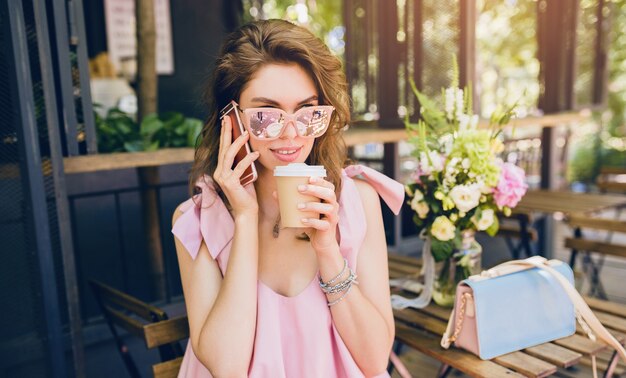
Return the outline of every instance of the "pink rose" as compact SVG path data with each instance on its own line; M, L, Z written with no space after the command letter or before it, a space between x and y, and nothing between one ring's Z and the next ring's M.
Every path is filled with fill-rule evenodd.
M506 206L510 208L515 207L527 191L528 186L525 181L525 174L524 170L511 163L503 163L501 166L501 171L499 180L494 192L494 198L498 207Z

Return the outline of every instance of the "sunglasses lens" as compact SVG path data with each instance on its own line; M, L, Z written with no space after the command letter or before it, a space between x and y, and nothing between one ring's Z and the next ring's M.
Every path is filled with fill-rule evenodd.
M281 113L277 111L267 110L259 110L251 113L248 120L251 133L258 139L274 138L280 135L283 123L281 119Z
M250 131L253 136L258 139L273 139L280 136L286 123L291 116L285 116L280 110L264 109L252 109L247 113L248 119L247 119ZM295 125L298 135L302 137L317 137L322 135L326 130L330 121L332 110L330 107L310 107L299 110L295 116Z
M301 136L310 137L314 137L321 136L325 131L330 120L331 112L324 108L316 107L312 107L308 108L304 108L299 113L297 119L298 132Z

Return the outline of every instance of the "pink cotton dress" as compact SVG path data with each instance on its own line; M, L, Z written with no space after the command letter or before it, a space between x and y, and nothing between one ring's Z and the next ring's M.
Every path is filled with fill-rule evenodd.
M259 281L256 332L252 357L248 373L249 377L269 377L273 378L290 377L304 378L309 377L364 377L334 325L326 298L314 277L308 286L296 296L286 297L277 293ZM217 260L221 272L225 275L234 231L234 223L230 214L215 191L202 178L197 185L202 189L199 207L190 198L179 209L184 213L177 219L172 231L195 260L202 241L206 243L213 258ZM352 269L356 270L358 252L365 237L366 227L364 210L353 177L358 176L368 182L379 194L396 215L400 211L404 198L404 188L401 184L366 166L353 165L345 168L342 174L342 188L339 200L339 220L340 250ZM178 377L211 377L210 373L195 356L189 342ZM386 371L377 377L389 377Z

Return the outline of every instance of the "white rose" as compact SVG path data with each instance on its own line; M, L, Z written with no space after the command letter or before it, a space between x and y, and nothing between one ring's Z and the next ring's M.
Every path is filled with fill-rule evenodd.
M472 221L478 230L481 231L487 230L493 223L494 221L495 214L493 209L486 209L481 212L481 216L479 220L476 219L476 216L472 217Z
M453 239L455 235L455 227L453 223L445 216L440 216L436 218L431 227L431 234L436 238L441 241L447 241Z
M413 200L416 200L416 198L418 202L423 200L424 198L424 197L423 193L419 190L416 189L413 194Z
M429 207L427 203L423 201L421 201L413 208L417 213L419 218L424 220L429 212Z
M462 185L454 187L451 191L449 195L454 202L457 208L462 212L467 212L474 208L478 206L481 194L479 188L475 185Z
M437 172L441 172L444 168L444 160L440 154L436 151L430 151L429 153L430 159L432 166L432 171Z
M421 192L420 191L416 191L410 203L411 208L416 211L420 202L423 200L423 196Z
M413 196L413 191L409 185L405 185L405 191L408 196Z
M464 158L461 163L462 168L467 169L469 169L471 165L471 163L469 159L468 158Z

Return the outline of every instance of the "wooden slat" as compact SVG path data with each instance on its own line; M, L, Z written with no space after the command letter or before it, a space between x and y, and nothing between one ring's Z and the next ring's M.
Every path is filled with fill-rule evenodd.
M419 268L401 263L393 261L389 261L389 268L390 272L392 270L398 273L402 273L407 276L416 276L416 278L420 271L420 269Z
M605 327L613 329L620 332L626 332L626 318L624 318L609 314L601 312L596 312L595 314L600 321Z
M599 174L604 175L611 175L626 174L626 168L618 167L601 166Z
M622 333L622 332L607 328L607 331L614 337L615 337L618 342L623 343L626 341L626 334ZM587 333L583 330L579 323L576 326L576 333L583 336L588 337Z
M425 330L433 333L437 335L442 336L445 332L447 325L447 323L440 320L434 318L424 313L410 309L406 309L402 310L393 310L395 320L400 320L411 325L413 325Z
M626 305L621 304L586 296L584 298L585 302L589 305L591 309L603 311L603 312L619 316L626 319Z
M603 181L597 183L598 188L602 191L626 192L626 183L609 181Z
M425 308L424 309L420 309L420 311L424 312L430 315L447 323L451 314L452 310L451 308L445 308L437 305L433 303Z
M142 338L144 334L143 329L143 324L136 319L130 317L121 312L110 307L105 305L104 310L106 314L111 320L115 324L119 326L135 336Z
M598 370L600 373L604 371L608 368L608 361L604 360L597 360L597 366ZM616 377L622 377L626 370L623 366L620 365L616 368L613 376ZM587 357L583 357L581 360L581 364L585 366L590 367L592 366L591 359L592 358Z
M611 208L626 205L626 196L620 195L597 194L585 193L577 193L565 191L541 190L529 190L514 210L514 213L531 213L535 212L546 213L562 212L568 215L577 214L588 214Z
M545 343L540 345L528 348L524 350L527 354L534 356L563 368L575 365L580 361L583 354L572 351L568 349L552 343Z
M496 236L502 237L506 237L521 238L522 234L519 226L507 223L501 223L499 227L498 232ZM535 241L538 239L538 235L536 229L530 229L526 231L528 236L531 241Z
M402 255L391 253L389 253L388 256L389 261L393 261L399 263L409 265L417 268L421 268L422 264L422 263L421 259L420 259L413 257Z
M447 350L440 347L438 338L431 337L417 330L396 321L396 339L417 350L473 377L521 377L523 376L511 370L501 366L491 361L484 361L473 355L455 348Z
M517 351L519 352L514 352L492 359L496 362L501 365L509 368L529 377L541 378L549 376L557 371L557 366L527 354Z
M575 227L588 228L598 230L610 231L626 233L626 222L619 220L615 220L611 219L590 217L574 216L570 216L567 218L567 222L571 227Z
M165 312L156 307L141 301L131 296L98 281L93 280L89 280L90 284L100 297L104 304L113 303L127 310L136 314L147 321L155 321L151 318L153 313L161 317L165 316Z
M562 346L574 351L581 353L585 355L594 355L607 347L605 345L591 340L584 336L576 334L565 338L562 338L554 341L555 344Z
M156 364L152 366L152 371L155 378L175 378L178 374L182 363L183 357L181 357L168 361Z
M177 318L151 323L144 326L145 340L147 348L153 348L162 345L181 340L189 337L189 329L187 316L183 316Z
M593 240L574 238L565 238L565 248L575 249L581 251L587 251L594 252L602 254L626 258L626 245L621 245L609 243Z

